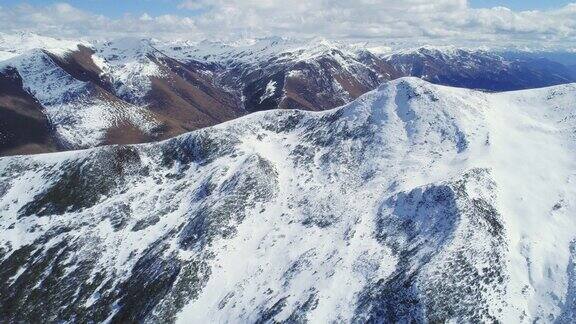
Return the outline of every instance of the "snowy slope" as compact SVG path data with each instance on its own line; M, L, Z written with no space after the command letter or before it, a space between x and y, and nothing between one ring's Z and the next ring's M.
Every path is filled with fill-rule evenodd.
M160 51L170 57L182 62L201 62L218 66L215 72L217 83L240 94L245 108L249 112L278 108L286 108L312 110L323 110L333 108L349 102L364 93L375 88L382 82L396 77L396 71L381 59L362 47L320 38L300 40L276 37L247 40L232 44L206 41L196 43L179 41L169 42L154 42L154 46ZM276 84L275 91L269 93L268 86L271 82Z
M119 101L114 101L101 94L98 88L93 84L74 78L55 63L53 58L41 49L35 49L14 57L0 63L0 70L15 68L22 80L24 89L34 97L42 106L49 121L54 128L58 138L64 147L71 148L84 148L97 146L104 142L107 130L119 124L128 121L145 131L150 132L156 124L151 116L140 107Z
M64 40L27 33L10 34L0 33L0 73L9 75L15 72L22 83L22 88L36 100L41 106L60 149L75 149L93 147L107 143L109 134L113 129L133 127L145 134L150 134L159 125L150 112L145 109L144 105L132 104L114 96L101 86L108 81L102 72L102 83L95 83L90 80L83 80L66 68L72 55L87 50L94 45L84 41ZM130 77L126 67L113 70L121 74L125 77L114 84L120 89L128 88L137 81L125 81ZM146 72L141 65L131 69L138 69L139 75ZM0 89L0 97L7 95ZM86 71L81 71L79 75L86 74ZM16 82L12 86L19 87ZM144 81L138 80L142 85Z
M344 104L391 78L392 72L377 58L363 54L367 61L362 61L358 51L352 47L321 40L307 42L279 39L263 39L249 44L217 45L213 43L165 42L149 39L129 38L89 43L77 41L67 41L30 34L0 34L0 77L6 79L12 88L21 88L33 98L22 98L21 90L14 99L14 93L0 89L0 100L37 101L42 107L60 149L72 149L92 147L110 143L133 143L167 138L191 130L213 125L255 111L280 108L297 108L313 110L323 110ZM22 85L8 80L14 76L22 81ZM18 133L9 135L16 138L26 135ZM9 107L19 112L21 107Z
M438 86L413 78L403 78L386 84L343 107L319 113L288 110L261 112L159 143L133 146L112 146L82 151L0 159L0 311L8 321L49 321L244 322L304 321L319 322L477 321L526 322L574 322L575 281L574 262L576 147L576 85L568 85L535 90L495 94Z
M157 56L163 56L153 47L151 40L145 39L125 38L112 41L102 42L94 44L95 54L91 57L97 64L103 72L103 74L109 77L116 91L119 96L128 100L142 102L147 93L151 90L151 85L150 76L160 77L164 76L158 63L151 59Z
M199 42L181 41L166 42L158 41L154 42L155 47L170 56L183 61L188 60L206 61L217 63L233 63L256 64L266 60L274 58L278 60L287 61L304 61L313 59L333 50L338 50L350 55L355 55L361 48L341 42L331 41L323 38L319 38L299 40L290 38L274 37L269 38L249 39L240 41L236 43L227 43L215 41L203 41Z
M0 114L13 115L14 110L21 116L24 103L39 102L47 121L45 134L51 134L47 141L56 143L55 147L43 148L47 151L86 148L109 144L139 143L169 138L188 131L210 126L253 112L275 109L327 110L346 104L385 82L403 76L416 76L433 83L467 88L497 91L542 87L576 81L576 77L566 66L548 60L519 55L514 59L510 52L505 55L486 50L471 50L453 47L437 47L427 46L406 50L394 50L367 44L357 44L320 39L290 39L277 37L241 40L235 43L175 41L134 38L96 41L64 40L27 33L8 34L0 32L0 82L7 82L0 90ZM30 153L26 148L37 144L24 141L18 148L0 139L0 155ZM28 138L26 132L0 130L12 138ZM22 79L22 86L16 80Z
M10 33L10 34L0 32L0 61L2 61L35 49L43 49L57 55L64 55L77 49L78 45L87 45L87 42L52 38L43 36L37 34L26 32Z

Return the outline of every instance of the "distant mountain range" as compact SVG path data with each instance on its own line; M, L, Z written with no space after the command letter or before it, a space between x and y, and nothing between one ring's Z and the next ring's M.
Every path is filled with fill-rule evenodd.
M141 143L165 139L194 130L231 120L252 112L279 108L286 109L325 110L343 105L386 82L404 76L416 76L433 83L491 91L517 90L561 84L576 81L576 73L566 52L563 58L566 63L545 56L459 49L451 47L425 47L384 54L374 53L364 46L350 45L318 39L302 42L278 38L263 39L243 44L228 44L213 42L192 43L184 41L164 42L146 39L124 39L94 42L60 40L27 33L14 34L0 34L0 155L26 154L86 148L109 144Z
M387 56L387 62L399 69L402 75L409 76L416 76L428 81L438 84L497 92L544 87L566 83L570 83L576 81L576 71L573 66L565 65L554 60L553 55L549 53L532 54L519 52L492 52L484 50L467 50L450 47L443 48L423 47L415 50L403 51ZM576 54L570 54L575 58Z

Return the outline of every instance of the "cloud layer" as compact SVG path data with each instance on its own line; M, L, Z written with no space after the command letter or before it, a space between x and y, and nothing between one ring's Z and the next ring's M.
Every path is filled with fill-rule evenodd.
M471 9L466 0L309 0L305 1L297 0L185 0L178 5L180 14L155 16L151 13L140 16L127 15L117 20L83 11L65 3L60 3L42 7L26 5L0 8L0 31L26 30L50 35L76 37L85 36L94 37L141 36L164 38L209 39L233 40L242 37L263 37L276 35L298 37L311 37L320 36L336 39L361 39L389 42L494 45L509 45L539 47L573 47L576 43L576 2L560 8L546 11L513 11L503 7Z

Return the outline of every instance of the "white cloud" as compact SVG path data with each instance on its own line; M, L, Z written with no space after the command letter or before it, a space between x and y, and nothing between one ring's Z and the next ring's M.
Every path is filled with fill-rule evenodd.
M25 5L0 9L0 30L29 30L53 35L76 36L114 36L127 35L150 36L162 38L217 39L234 39L240 37L259 37L276 35L300 37L312 37L377 39L391 42L504 44L555 46L576 43L576 3L552 10L519 12L501 7L478 9L471 9L465 0L307 0L185 0L178 5L181 14L154 16L150 13L137 17L128 15L119 19L112 19L79 10L66 3L61 3L45 7Z
M179 4L177 8L192 10L199 10L206 9L210 7L209 3L203 0L187 0L189 1L184 1Z
M53 5L43 7L27 5L21 5L14 7L0 7L0 31L8 32L19 31L28 31L50 36L71 37L105 37L138 36L169 37L191 38L198 34L194 20L188 17L184 17L169 15L152 16L148 14L137 16L127 15L119 19L113 19L83 11L65 3L58 3Z

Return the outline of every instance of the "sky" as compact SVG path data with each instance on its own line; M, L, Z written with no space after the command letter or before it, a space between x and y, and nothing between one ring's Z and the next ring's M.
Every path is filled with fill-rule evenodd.
M153 15L173 14L178 15L197 15L202 12L194 12L184 11L177 6L184 1L176 0L74 0L66 2L79 9L113 18L118 18L127 14L140 15L146 13ZM543 10L561 7L571 2L564 0L510 0L506 1L498 0L472 0L468 2L471 8L489 8L499 6L506 7L515 10ZM7 7L28 4L38 6L45 6L57 3L63 1L37 0L29 0L25 1L17 0L3 0L1 5Z
M0 32L29 31L45 35L69 38L108 38L130 36L200 40L204 39L233 41L241 38L279 36L296 37L321 37L337 39L380 40L385 43L406 42L461 45L465 44L545 47L576 46L576 1L548 0L383 0L133 0L78 0L60 1L38 0L0 0Z
M506 1L498 0L473 0L469 2L470 6L474 8L488 8L500 6L506 7L515 10L543 10L555 8L560 8L571 2L564 0L510 0Z

